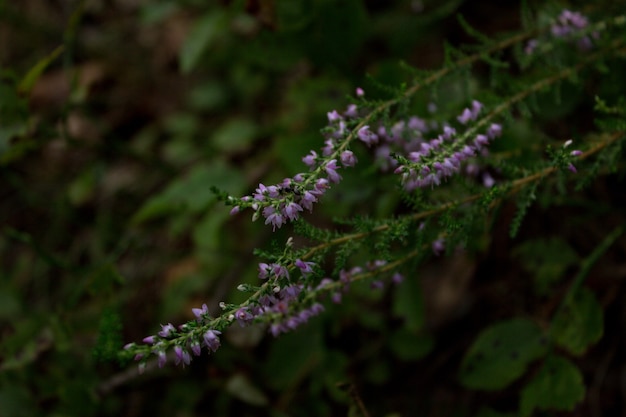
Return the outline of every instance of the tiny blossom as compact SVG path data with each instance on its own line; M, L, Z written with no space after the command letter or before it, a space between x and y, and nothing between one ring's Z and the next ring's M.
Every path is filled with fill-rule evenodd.
M567 168L573 173L577 173L577 171L576 167L572 164L570 163Z
M155 336L148 336L143 339L143 342L147 344L154 344L156 341Z
M583 152L580 150L574 150L570 152L570 155L574 156L578 156L582 155Z
M222 332L216 330L208 330L208 331L204 333L203 338L204 342L208 349L214 352L220 347L220 341L218 335L222 334L220 333Z
M240 211L240 207L238 206L234 206L230 211L230 215L234 215L238 213Z
M338 121L342 119L342 116L335 110L332 111L327 113L327 115L329 123L334 123L332 122Z
M358 138L369 146L378 142L378 138L377 135L370 131L369 125L368 127L367 125L362 127L358 130Z
M466 124L471 120L473 119L472 113L470 109L466 108L465 108L462 113L462 114L457 117L457 120L462 124Z
M384 288L384 285L382 281L378 280L375 280L371 282L371 288L374 289L379 290Z
M435 240L432 244L432 249L434 254L438 256L442 254L445 249L445 243L444 239L439 239Z
M341 159L342 164L346 167L352 167L356 164L357 160L353 152L349 150L347 150L342 152L340 157Z
M298 217L298 213L299 211L303 211L303 208L298 204L292 201L288 203L282 211L285 216L286 217L292 221L297 219Z
M354 118L358 117L358 108L356 104L350 104L344 113L345 116L348 117Z
M302 158L302 160L305 164L311 168L314 168L318 155L314 150L311 150L309 155L306 156Z
M300 259L296 259L295 264L295 266L299 268L302 274L305 276L313 272L313 268L316 264L313 262L307 262L303 261Z
M359 87L356 88L356 93L357 97L363 97L364 95L365 94L363 89Z
M258 264L259 272L258 277L261 279L267 279L271 270L270 266L266 263L260 263Z
M494 124L489 125L491 126L487 129L487 136L491 139L497 138L497 137L501 136L502 132L502 126L499 124L494 123Z
M160 336L164 338L167 338L171 336L176 330L174 326L170 323L166 324L168 325L161 325L162 329L158 334Z
M404 276L401 274L397 272L396 272L392 275L391 279L394 284L399 284L403 282L404 280Z
M164 351L162 350L160 350L156 352L156 353L158 357L158 366L159 368L163 368L167 361L167 357Z
M336 183L341 182L339 181L343 178L335 171L340 168L337 164L337 160L333 159L328 162L324 167L325 170L328 175L328 178L331 182Z
M204 316L208 316L209 312L207 304L203 304L201 308L192 308L192 311L193 313L197 319L202 319Z
M200 344L196 341L195 341L191 343L190 347L192 351L195 356L200 356L201 354L201 348Z
M486 188L490 188L494 186L495 185L495 181L494 179L489 173L485 172L482 177L483 183L483 184Z
M189 365L191 361L191 357L187 351L183 349L179 346L175 346L174 348L175 356L175 364L177 365L181 363L182 361L183 366L185 365Z

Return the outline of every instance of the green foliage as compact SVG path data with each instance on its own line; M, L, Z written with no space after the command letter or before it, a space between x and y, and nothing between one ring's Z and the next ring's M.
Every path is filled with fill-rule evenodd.
M460 381L466 386L474 389L491 390L498 390L506 387L525 373L529 364L545 355L548 350L546 338L540 328L530 320L518 318L491 325L480 333L466 354L461 366Z
M582 375L578 368L568 360L560 356L554 355L549 355L535 377L524 387L521 393L520 406L520 415L524 417L530 416L535 409L549 410L572 411L576 405L584 398L585 392L585 388Z
M587 350L589 346L596 342L602 337L604 325L603 324L603 310L592 292L585 288L581 288L568 298L556 315L553 320L551 330L551 336L556 343L574 355L580 356Z
M0 415L236 415L240 416L421 415L511 416L570 411L589 398L583 381L597 381L604 371L608 398L619 375L620 317L620 282L612 277L624 258L624 152L626 100L624 53L626 38L623 1L587 5L588 25L567 36L555 36L555 24L565 21L560 3L522 2L521 12L505 3L481 6L462 1L382 2L321 0L204 2L193 0L82 2L62 8L57 2L0 2L3 43L0 59L0 172L3 186L0 298ZM308 168L301 159L311 151L334 155L341 178L293 223L264 224L268 214L251 206L267 201L240 199L263 185L278 184L285 203L299 201L301 190L282 181L299 173L303 184L325 177L324 166ZM468 155L438 184L406 189L390 160L381 157L389 149L396 162L433 175L444 169L428 163L430 156L408 156L425 145L461 151L496 123L503 133L474 155ZM259 307L262 295L276 296L293 284L303 285L293 301L242 329L234 318L240 309ZM208 328L221 331L221 349L207 357L206 350L187 367L173 368L176 347L189 352ZM282 317L299 313L319 302L326 312L280 337L263 337ZM281 264L291 276L259 279L260 262ZM326 118L333 109L342 114L350 103L358 107L343 119L342 135ZM386 139L379 128L392 132L419 120L425 125ZM365 125L381 137L366 147L358 135ZM458 117L478 99L484 107L465 123ZM435 144L443 126L455 127L457 136ZM359 160L354 168L340 162L347 149ZM155 369L158 351L168 352L166 369ZM171 336L159 336L158 324L175 323ZM124 369L136 357L147 375ZM200 320L190 310L206 303L209 312ZM310 276L299 270L301 261L316 263ZM598 357L611 359L605 370L598 370ZM599 414L616 414L607 402ZM333 137L334 149L320 150ZM141 342L151 333L157 344ZM579 49L586 36L592 47ZM507 399L520 397L517 409Z

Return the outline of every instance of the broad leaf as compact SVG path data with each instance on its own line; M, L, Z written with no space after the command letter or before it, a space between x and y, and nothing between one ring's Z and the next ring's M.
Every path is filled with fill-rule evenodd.
M542 368L533 380L521 391L520 413L522 417L530 416L535 408L543 409L564 410L573 410L574 406L584 398L585 392L585 388L582 375L577 367L568 360L559 356L550 356L546 360Z
M582 355L590 345L596 342L602 337L603 331L603 310L592 292L585 288L581 288L566 302L561 310L555 316L551 330L554 341L559 345L575 355Z
M470 388L486 390L496 390L504 388L524 374L528 365L533 361L545 355L547 348L547 344L541 330L532 321L525 319L514 319L493 325L483 331L468 351L461 366L460 379L463 384Z

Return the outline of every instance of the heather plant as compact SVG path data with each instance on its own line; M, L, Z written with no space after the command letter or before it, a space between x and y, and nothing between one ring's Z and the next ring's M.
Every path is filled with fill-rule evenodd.
M620 324L624 247L623 149L626 127L626 16L623 2L588 5L522 2L515 29L485 31L454 12L462 1L416 2L388 7L397 13L388 22L383 14L368 28L365 9L379 7L359 0L312 3L293 0L209 5L191 1L147 2L140 15L146 28L172 15L170 30L182 21L193 24L176 54L181 84L194 81L185 111L169 116L170 96L147 107L169 114L162 124L135 131L136 119L118 123L132 140L110 129L102 144L90 137L96 127L124 119L119 113L91 125L81 116L100 113L102 102L90 107L82 74L89 72L89 64L73 74L68 100L53 121L29 108L26 98L60 56L69 68L76 53L78 23L90 9L84 3L73 13L60 46L21 75L3 69L0 87L0 161L17 208L3 212L8 219L24 209L29 219L4 228L0 247L12 250L6 261L10 284L0 284L0 316L15 323L7 327L0 368L0 415L33 415L32 403L62 415L116 415L144 404L145 414L334 415L328 403L346 406L348 415L428 415L525 416L574 411L596 413L619 408L600 392L620 392L611 369L624 342L609 333ZM391 43L405 52L443 20L464 30L463 41L444 41L440 66L427 70L417 62L376 63L347 82L336 73L349 72L353 50L370 48L375 62L379 52L361 39L368 30L399 32ZM65 149L76 151L65 161L70 178L59 177L53 200L47 164L42 176L27 176L35 162L54 160ZM173 95L177 89L159 80L153 90ZM75 220L96 213L93 229ZM54 239L59 233L76 235L74 243ZM92 78L112 82L93 69ZM45 216L49 198L55 216ZM41 278L30 287L28 274ZM437 390L438 379L451 390ZM157 36L148 29L141 40ZM422 29L411 35L415 21Z
M214 189L234 217L252 213L252 221L260 221L273 231L289 227L289 238L270 249L258 249L258 284L240 284L238 290L246 294L245 301L233 304L221 302L218 314L211 315L206 304L193 310L195 319L180 325L161 325L162 330L140 342L127 344L120 356L137 360L142 370L154 356L161 368L169 359L185 367L204 350L213 354L220 346L220 336L231 326L261 325L274 336L300 329L313 317L324 313L326 303L340 303L360 281L368 281L374 291L385 287L384 280L400 286L407 276L411 278L428 257L481 252L481 239L504 201L515 199L518 208L510 223L510 237L515 237L523 227L524 217L540 194L543 206L555 204L559 197L584 188L598 173L617 170L624 136L623 91L592 90L588 80L623 69L626 16L591 11L590 18L580 12L548 7L534 11L525 8L525 31L488 38L461 21L477 42L460 49L447 45L443 67L435 71L410 70L414 77L403 86L372 86L391 98L369 99L369 90L358 86L345 111L328 109L328 123L320 132L320 147L302 156L303 171L272 185L260 184L250 195L239 197ZM570 357L581 355L602 337L602 309L595 295L583 285L590 268L625 232L621 224L577 266L579 270L556 309L539 319L531 312L487 324L466 352L458 378L468 389L499 390L529 374L520 390L520 415L531 415L535 409L572 410L585 396L583 376ZM334 219L341 228L317 227L306 215L325 203L331 191L341 196L341 187L359 187L359 181L386 184L369 197L377 200L383 192L400 196L398 210L386 218L369 213ZM567 136L525 131L522 127L541 115L548 95L559 102L563 89L586 89L581 99L590 100L597 128ZM351 185L342 184L342 173L357 170ZM488 74L476 84L472 84L472 74L479 69ZM440 99L452 85L459 89L453 98Z

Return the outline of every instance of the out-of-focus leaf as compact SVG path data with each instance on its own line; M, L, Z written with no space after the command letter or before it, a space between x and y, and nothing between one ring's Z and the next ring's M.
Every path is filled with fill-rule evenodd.
M578 356L583 354L591 344L595 343L602 337L603 331L603 310L593 293L585 288L581 288L569 299L555 317L553 323L551 330L552 336L556 343L573 354Z
M255 138L258 128L256 124L252 120L241 117L229 119L214 132L213 141L213 145L223 151L241 151L249 147Z
M149 220L178 211L196 213L204 210L217 199L215 195L210 189L212 185L236 194L241 194L241 185L245 183L240 172L221 161L216 161L209 165L203 165L195 167L185 175L173 181L164 191L148 200L133 217L133 222L138 223Z
M405 328L402 328L392 333L389 339L389 347L397 357L404 361L419 360L431 352L435 345L434 340L430 335L414 333Z
M64 51L64 47L65 46L61 45L54 50L48 55L36 63L24 76L21 80L18 85L18 91L21 93L26 94L29 92L48 66Z
M413 279L407 278L402 283L395 287L394 295L393 310L394 315L404 318L407 330L415 332L419 331L422 327L424 323L424 309L422 293L418 280L413 277Z
M248 404L256 406L266 406L269 402L267 396L244 375L239 373L232 376L226 383L226 390L234 397Z
M568 360L559 356L549 356L540 371L528 384L522 391L520 405L520 416L525 417L530 416L536 408L547 410L571 411L577 403L583 399L585 394L585 388L582 375L578 368Z
M531 362L545 355L547 351L547 344L541 331L537 325L526 319L513 319L490 326L480 334L467 353L461 366L460 381L469 388L487 390L496 390L504 388L521 376Z
M577 262L578 257L575 251L561 238L556 237L548 239L535 239L524 243L516 248L513 253L515 257L519 257L525 269L533 274L536 292L543 295L547 293L552 285L562 278L566 270Z
M36 402L26 387L13 383L14 384L3 383L0 392L0 403L3 416L22 417L29 417L37 415L35 407Z
M314 371L319 364L323 359L324 354L319 323L312 321L305 328L301 328L293 332L281 336L272 342L270 352L268 357L265 361L263 367L267 382L273 389L281 389L290 386L297 380Z
M210 48L211 44L217 40L219 36L228 30L227 25L228 21L227 16L223 11L217 10L213 10L198 20L194 25L181 49L179 57L180 66L182 73L189 73L194 69L201 56Z

